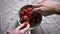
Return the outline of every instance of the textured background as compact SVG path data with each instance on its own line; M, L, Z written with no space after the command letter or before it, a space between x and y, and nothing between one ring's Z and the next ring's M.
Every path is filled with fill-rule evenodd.
M16 26L17 21L18 17L18 12L21 7L27 4L34 4L41 1L41 0L40 1L36 0L23 0L25 1L21 0L0 0L0 34L6 34L6 32L9 32L15 28ZM48 17L43 17L42 22L39 27L38 27L30 33L35 34L60 34L60 15L53 14L55 15L46 16Z

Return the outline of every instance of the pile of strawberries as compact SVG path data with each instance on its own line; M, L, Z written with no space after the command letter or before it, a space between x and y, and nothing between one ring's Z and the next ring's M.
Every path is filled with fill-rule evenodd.
M39 13L35 12L34 13L32 12L33 8L31 7L26 7L28 8L23 8L20 12L20 22L22 23L26 22L30 24L30 27L32 27L37 23L41 21L41 17L40 19L41 15Z

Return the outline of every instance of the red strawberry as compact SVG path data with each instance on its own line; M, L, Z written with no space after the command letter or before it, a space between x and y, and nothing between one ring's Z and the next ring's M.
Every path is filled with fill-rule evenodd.
M28 13L27 9L23 9L24 13L27 14Z
M24 19L20 18L21 21Z
M26 22L30 23L30 19L28 18Z
M30 11L29 14L32 14L32 11Z
M22 11L19 13L22 15L24 15L24 12Z
M26 27L28 23L29 22L24 22L24 27Z
M32 12L32 8L30 7L26 9L30 12L31 10Z
M34 17L32 16L28 17L31 19Z
M29 19L28 18L25 14L24 19L25 20Z
M31 17L32 13L33 12L28 12L27 16L30 17Z

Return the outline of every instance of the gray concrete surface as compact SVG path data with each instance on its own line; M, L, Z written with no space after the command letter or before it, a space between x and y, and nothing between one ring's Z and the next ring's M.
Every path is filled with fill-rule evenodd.
M25 1L21 0L0 0L0 34L6 34L6 32L10 32L12 30L16 27L15 25L17 24L18 16L18 12L21 7L27 4L35 4L35 3L40 1L36 0L23 0ZM48 17L43 17L42 23L41 23L39 27L38 27L30 33L35 34L60 34L60 15L53 14L55 15L46 16ZM27 3L27 1L28 1L28 2Z

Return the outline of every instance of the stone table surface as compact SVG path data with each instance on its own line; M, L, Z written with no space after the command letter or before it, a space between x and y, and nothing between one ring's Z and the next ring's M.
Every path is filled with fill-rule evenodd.
M16 24L19 22L17 22L18 18L18 12L21 7L28 4L34 4L41 1L36 0L0 0L0 34L6 34L6 32L9 32L15 28L16 28ZM40 26L37 27L37 28L30 33L35 34L60 34L60 15L55 14L45 17L43 17L42 21L40 25Z

